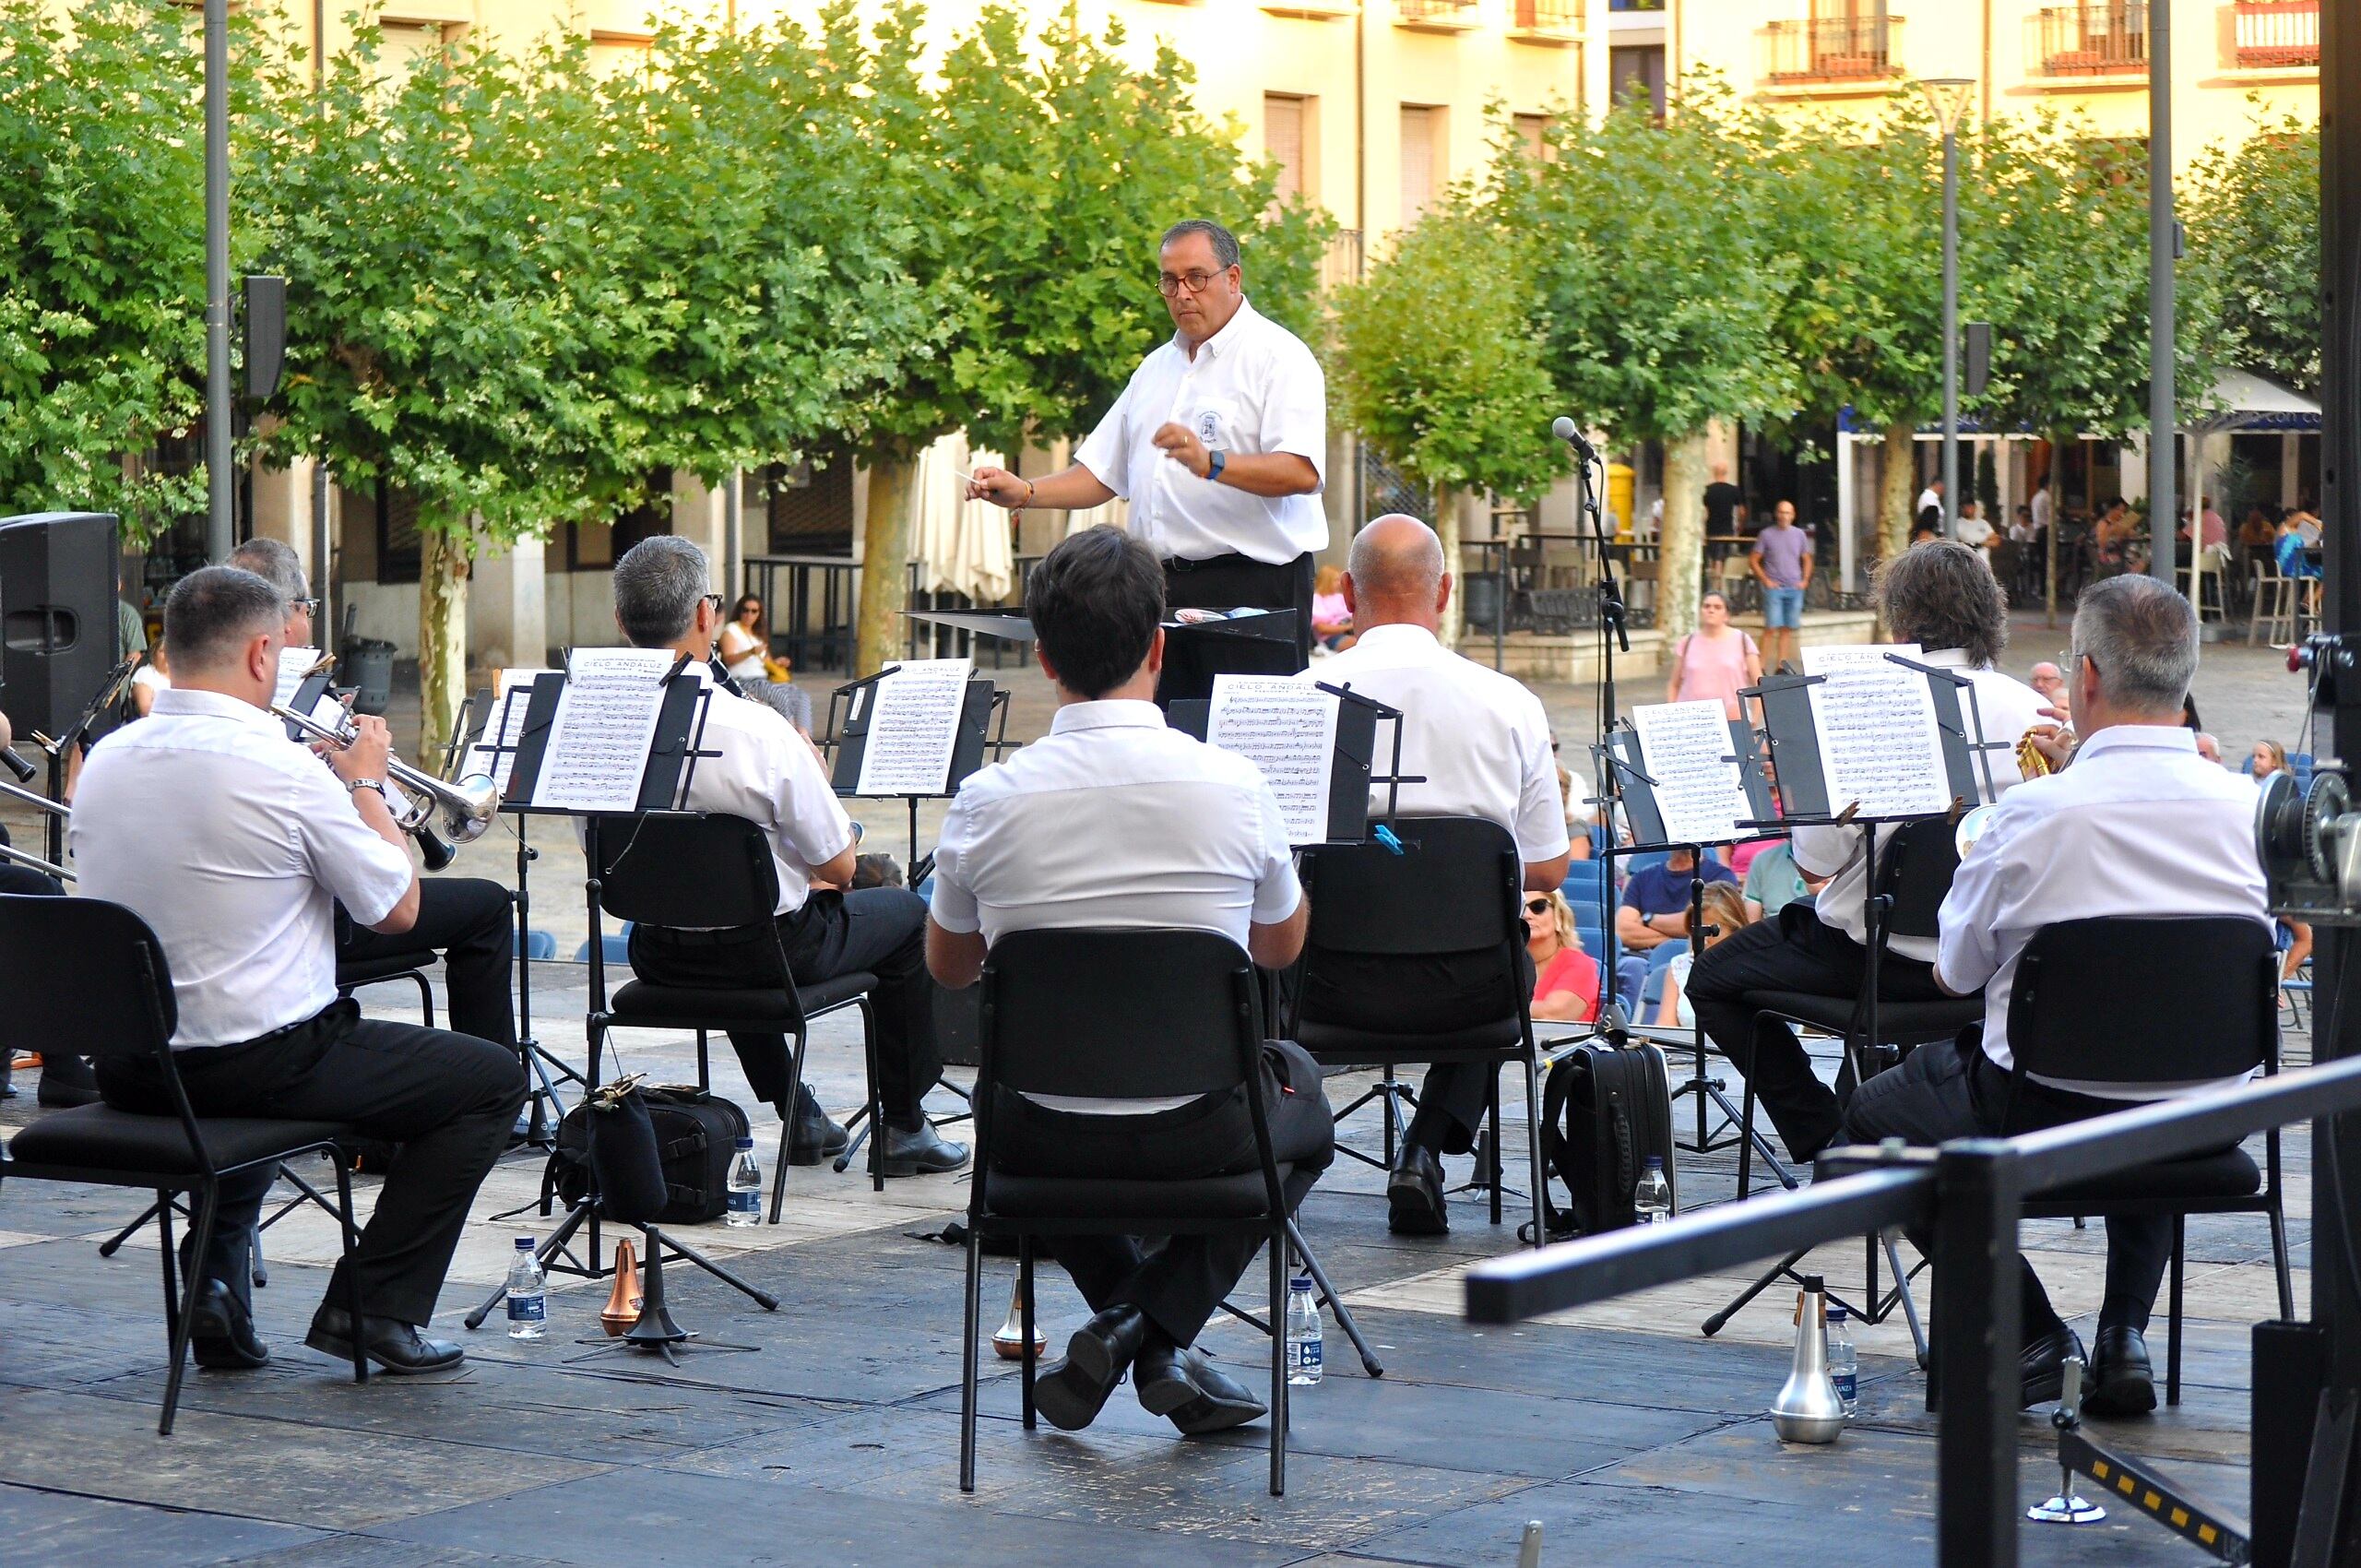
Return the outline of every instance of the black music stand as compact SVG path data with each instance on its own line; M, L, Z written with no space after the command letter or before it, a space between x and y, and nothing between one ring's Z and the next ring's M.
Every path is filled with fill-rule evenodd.
M70 753L97 722L101 715L120 701L126 683L148 658L146 650L135 650L114 665L91 700L62 737L52 739L36 731L29 737L46 753L48 764L48 791L50 800L62 802ZM46 859L53 866L65 865L65 814L50 813L45 825Z
M1340 697L1338 718L1333 751L1323 843L1358 843L1368 838L1370 792L1375 784L1388 789L1389 817L1401 783L1424 781L1399 777L1401 712L1366 695L1323 683L1317 688ZM1211 695L1204 698L1177 698L1167 705L1167 726L1205 742L1210 722ZM1392 774L1383 776L1375 772L1376 731L1380 719L1390 719L1394 725Z
M1216 674L1295 675L1307 667L1297 645L1296 612L1258 610L1208 621L1165 621L1165 654L1155 699L1159 706L1169 707L1175 700L1209 699Z
M1011 744L1006 737L1009 695L998 689L989 676L970 675L964 695L944 788L939 792L861 796L858 787L874 711L874 687L900 666L892 664L876 673L832 690L820 744L834 751L830 786L841 799L903 800L907 804L910 858L908 880L912 888L919 884L919 804L922 801L952 799L963 781L991 760L997 760Z

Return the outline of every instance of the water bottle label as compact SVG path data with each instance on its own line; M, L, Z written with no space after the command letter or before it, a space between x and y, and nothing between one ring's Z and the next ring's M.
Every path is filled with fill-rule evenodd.
M507 1297L507 1317L512 1322L542 1322L545 1316L545 1294L539 1292L527 1296L512 1292Z
M1833 1376L1832 1381L1841 1400L1849 1407L1856 1402L1857 1396L1857 1375L1848 1373Z
M1306 1372L1322 1369L1323 1364L1323 1346L1320 1339L1298 1339L1288 1342L1287 1353L1287 1364L1290 1372Z
M732 1214L758 1216L761 1208L761 1194L759 1190L731 1190L728 1195L728 1211Z

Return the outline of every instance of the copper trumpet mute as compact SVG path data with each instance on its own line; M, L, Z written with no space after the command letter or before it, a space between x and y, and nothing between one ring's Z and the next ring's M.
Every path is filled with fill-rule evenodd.
M993 1348L1000 1359L1012 1360L1021 1360L1024 1352L1021 1303L1021 1283L1014 1285L1005 1322L992 1335ZM1046 1352L1048 1342L1046 1331L1037 1319L1034 1336L1036 1358Z
M610 1336L618 1336L629 1330L640 1316L643 1304L641 1276L633 1243L627 1238L617 1241L614 1265L614 1283L609 1299L600 1313L600 1324Z

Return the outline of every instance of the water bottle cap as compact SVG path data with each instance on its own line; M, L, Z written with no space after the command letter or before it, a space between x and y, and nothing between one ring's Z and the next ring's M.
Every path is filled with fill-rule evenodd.
M1644 1170L1650 1171L1661 1171L1663 1162L1661 1157L1647 1156L1644 1162Z
M524 1252L532 1252L536 1246L535 1241L530 1236L522 1236L516 1238L514 1244L516 1250Z
M1845 1322L1848 1316L1847 1309L1842 1305L1832 1302L1827 1306L1827 1319L1832 1322Z
M1290 1283L1291 1289L1309 1292L1312 1288L1313 1283L1309 1274L1300 1274L1292 1277Z
M750 1150L754 1146L753 1138L749 1136L742 1136L735 1139L735 1146L740 1150Z

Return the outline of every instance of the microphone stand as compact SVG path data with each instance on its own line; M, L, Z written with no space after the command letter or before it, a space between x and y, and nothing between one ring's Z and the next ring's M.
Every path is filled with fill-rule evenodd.
M1616 719L1617 701L1614 654L1630 650L1626 606L1615 576L1610 548L1590 475L1598 455L1577 430L1567 438L1576 454L1577 533L1586 529L1596 551L1598 576L1596 587L1598 641L1597 666L1597 719L1600 743L1594 750L1596 798L1594 803L1606 809L1609 866L1616 838L1614 802L1618 796L1608 740ZM1608 960L1602 968L1601 1021L1606 1017L1607 998L1620 994L1617 966L1619 955L1614 931L1615 905L1611 875L1600 877L1599 898L1600 925Z

